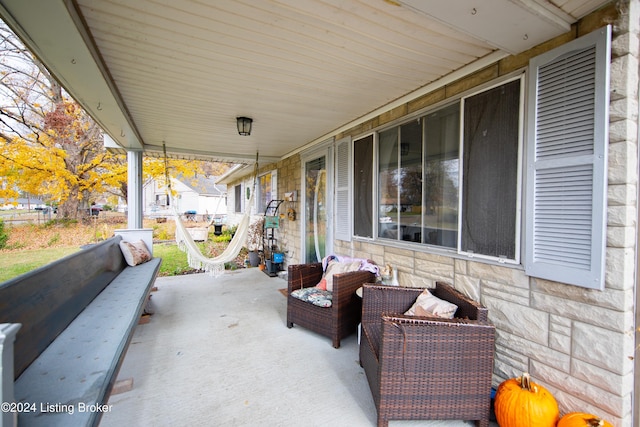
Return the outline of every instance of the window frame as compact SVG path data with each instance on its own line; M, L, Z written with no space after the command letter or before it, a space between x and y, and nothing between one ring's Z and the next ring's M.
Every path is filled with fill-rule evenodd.
M352 232L353 240L370 241L378 243L423 251L462 257L469 259L481 259L501 264L520 265L522 248L523 170L524 154L526 87L525 72L518 71L491 83L466 92L455 98L448 99L429 108L375 129L373 133L373 165L372 170L373 200L375 205L373 210L372 239L356 235ZM419 119L421 123L423 136L424 134L424 117L439 110L450 107L456 103L460 109L460 121L458 141L459 146L458 185L457 242L455 247L441 246L432 244L415 242L394 238L381 237L379 231L380 210L378 205L379 199L380 133L393 129L398 129L405 124ZM520 80L520 93L518 105L519 110L518 119L518 147L516 181L516 207L514 213L516 221L514 230L515 258L509 259L477 253L466 252L462 250L461 242L463 179L463 157L464 105L463 100L481 93L507 84ZM421 167L424 180L425 156L424 135L422 145L422 157ZM353 142L366 138L372 134L368 133L353 138ZM421 225L424 229L424 212L421 216ZM423 211L425 202L423 196L422 203ZM354 221L357 216L354 211ZM422 182L423 192L425 183Z

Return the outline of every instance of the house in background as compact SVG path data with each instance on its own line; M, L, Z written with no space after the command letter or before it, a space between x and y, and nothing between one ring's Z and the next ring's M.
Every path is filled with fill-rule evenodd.
M218 178L200 176L193 178L172 178L171 187L177 194L170 200L168 196L168 192L163 180L149 179L143 187L143 203L145 216L170 216L174 214L174 208L170 202L174 200L177 204L176 209L177 213L194 212L201 218L210 217L223 217L227 214L226 185L216 183Z
M23 209L27 209L27 210L39 208L43 208L47 205L42 200L35 198L26 198L10 199L6 199L0 198L0 210Z

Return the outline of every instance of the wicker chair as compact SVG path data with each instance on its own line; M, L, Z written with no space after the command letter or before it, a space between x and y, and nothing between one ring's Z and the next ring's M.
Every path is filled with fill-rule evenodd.
M486 319L488 310L445 283L437 283L433 294L458 306L454 319L449 320L432 317L416 317L403 315L413 304L423 289L369 285L364 285L363 292L362 332L360 347L360 362L365 371L378 413L378 427L387 427L389 420L475 420L477 426L489 426L491 388L494 354L495 327Z
M317 285L323 274L322 263L316 263L306 264L290 265L288 269L287 320L287 327L291 328L295 324L331 338L333 347L339 348L341 339L356 331L361 316L361 299L354 292L365 283L375 281L375 275L367 271L357 271L333 275L332 307L320 307L291 296L292 291Z

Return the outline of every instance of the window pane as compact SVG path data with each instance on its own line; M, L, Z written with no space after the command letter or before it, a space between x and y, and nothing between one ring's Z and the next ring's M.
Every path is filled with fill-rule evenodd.
M264 213L266 208L268 204L272 199L272 183L271 181L272 177L271 173L268 173L259 177L259 189L258 187L259 195L259 199L258 212Z
M462 232L462 250L491 256L515 259L516 251L515 237L516 231L518 140L520 81L518 80L468 98L465 102L464 113L463 203Z
M400 131L400 159L398 172L400 205L398 214L399 218L399 240L421 242L421 235L422 223L421 219L422 203L422 134L420 121L416 120L401 126Z
M426 149L424 173L425 189L425 203L423 243L454 248L457 247L458 231L459 152L459 124L460 120L459 103L425 116L425 143Z
M234 208L236 213L242 212L242 192L241 185L236 185L234 188Z
M372 237L373 231L373 188L372 184L373 180L373 135L354 141L354 235L364 237Z
M398 211L399 207L398 194L399 173L398 166L398 128L394 128L380 133L379 138L379 198L378 202L379 210L379 225L378 236L385 238L398 239Z

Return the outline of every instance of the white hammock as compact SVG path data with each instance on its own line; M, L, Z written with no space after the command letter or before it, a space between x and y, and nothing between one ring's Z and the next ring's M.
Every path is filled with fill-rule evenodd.
M252 190L246 211L243 216L232 239L226 249L219 255L213 258L209 258L204 256L190 234L180 218L180 214L176 210L176 204L173 204L176 221L176 241L180 249L187 253L188 265L192 268L202 270L213 276L218 276L224 273L225 267L225 263L234 261L245 244L251 216L250 214L254 192Z

